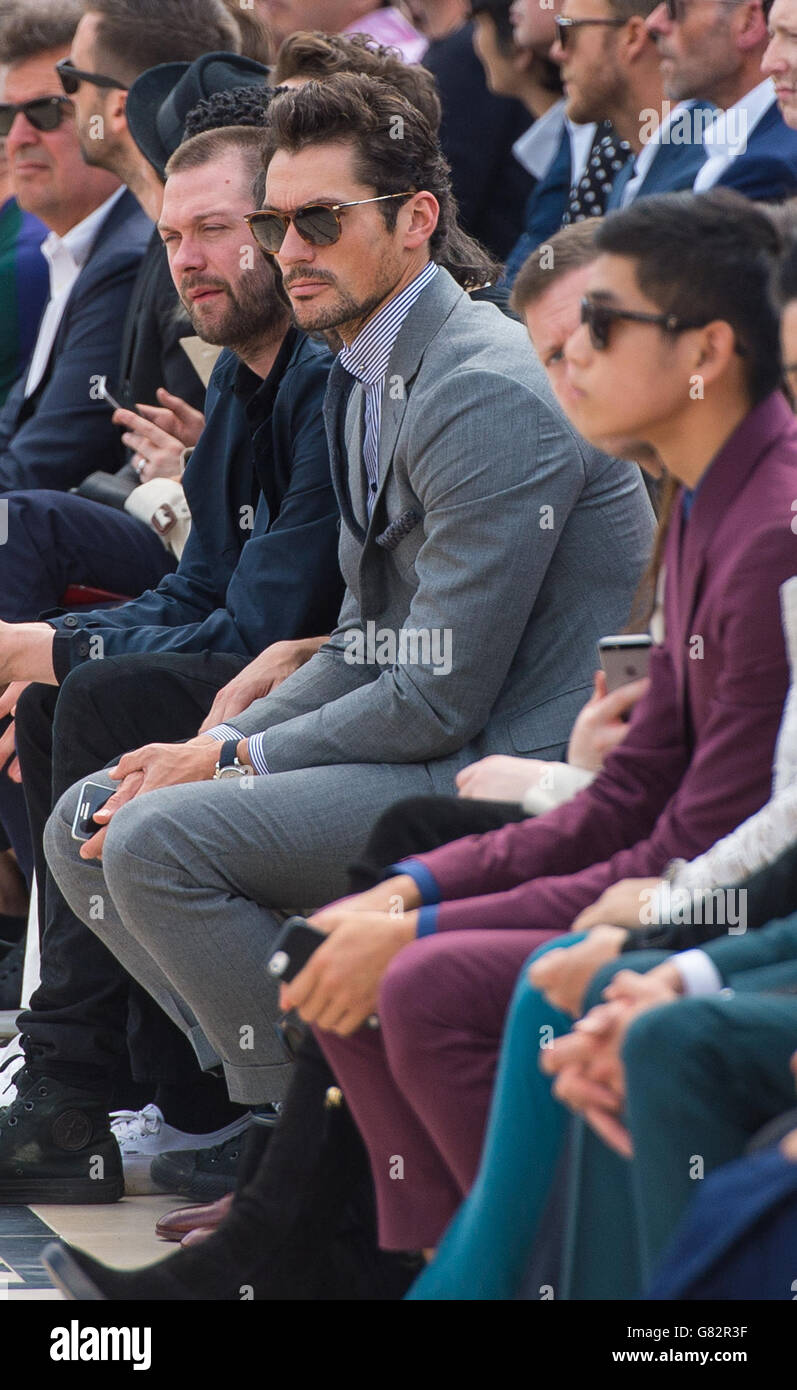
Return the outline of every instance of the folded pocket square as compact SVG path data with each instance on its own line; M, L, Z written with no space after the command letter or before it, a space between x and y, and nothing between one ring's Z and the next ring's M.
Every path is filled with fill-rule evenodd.
M422 515L415 508L410 508L390 524L376 539L376 543L383 548L390 551L396 549L400 543L417 525L422 519Z

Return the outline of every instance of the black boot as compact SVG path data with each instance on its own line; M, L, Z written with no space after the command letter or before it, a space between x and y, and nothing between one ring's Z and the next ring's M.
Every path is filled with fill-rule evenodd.
M12 1105L0 1111L0 1205L16 1203L96 1204L117 1201L125 1194L121 1155L111 1131L105 1102L91 1093L23 1068L15 1078L17 1097Z
M180 1250L162 1262L137 1271L112 1271L81 1252L57 1244L45 1250L45 1262L62 1290L75 1299L96 1298L116 1301L381 1300L400 1299L421 1269L417 1257L381 1252L377 1247L373 1189L367 1152L334 1084L334 1078L312 1037L301 1048L282 1115L254 1179L236 1196L231 1212L219 1228L201 1244Z

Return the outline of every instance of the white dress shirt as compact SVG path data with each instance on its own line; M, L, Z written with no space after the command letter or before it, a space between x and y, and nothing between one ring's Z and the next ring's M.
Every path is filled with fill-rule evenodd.
M707 160L698 173L693 187L695 192L701 192L713 187L724 174L734 159L746 151L749 136L775 99L773 84L771 78L766 78L727 110L719 111L705 132L703 139Z
M62 237L52 230L42 243L41 250L49 265L50 296L42 318L25 386L25 399L33 394L43 379L70 294L79 275L88 259L98 232L107 215L126 190L122 186L99 207L72 228Z
M597 127L594 123L578 125L570 121L565 115L565 99L562 98L552 105L512 146L513 155L525 170L538 180L546 177L559 148L563 132L567 128L571 149L571 186L577 184L585 169L594 140Z

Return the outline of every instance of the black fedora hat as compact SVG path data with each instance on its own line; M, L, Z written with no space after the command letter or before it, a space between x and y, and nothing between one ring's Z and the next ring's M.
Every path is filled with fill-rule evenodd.
M216 93L242 86L264 86L268 84L270 69L252 59L234 53L210 52L193 62L169 63L155 66L139 76L128 92L126 112L130 132L144 156L163 179L167 162L182 141L186 117L199 101Z

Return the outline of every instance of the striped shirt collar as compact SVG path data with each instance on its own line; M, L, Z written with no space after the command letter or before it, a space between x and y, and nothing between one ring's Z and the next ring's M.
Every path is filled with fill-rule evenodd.
M398 295L389 301L365 326L351 344L341 349L340 358L341 365L367 387L373 385L385 376L390 356L402 326L412 306L437 273L439 267L431 260L419 275Z

